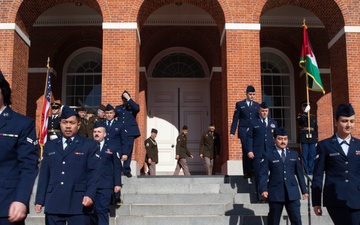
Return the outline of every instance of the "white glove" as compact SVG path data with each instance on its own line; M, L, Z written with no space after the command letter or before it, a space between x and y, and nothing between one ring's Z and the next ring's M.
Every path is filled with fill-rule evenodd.
M310 105L307 105L305 109L304 110L304 111L306 114L309 110L310 112L311 107L310 109Z

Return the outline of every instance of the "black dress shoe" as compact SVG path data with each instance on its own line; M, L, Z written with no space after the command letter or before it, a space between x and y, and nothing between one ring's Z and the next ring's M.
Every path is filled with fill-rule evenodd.
M129 174L125 174L125 176L129 178L133 176L132 175L130 172Z

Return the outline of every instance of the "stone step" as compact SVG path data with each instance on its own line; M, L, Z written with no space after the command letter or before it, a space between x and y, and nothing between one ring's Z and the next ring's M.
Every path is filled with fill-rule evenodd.
M255 186L247 183L249 182L238 175L238 177L216 176L163 176L165 177L156 176L152 177L148 176L143 176L141 177L134 177L130 178L124 177L123 181L123 185L122 192L129 194L159 194L172 193L181 194L192 193L196 194L215 193L248 193L255 192Z
M262 225L267 224L266 220L268 216L196 216L180 216L174 215L172 216L123 216L111 217L109 225L147 225L151 224L162 225L207 225L211 224L222 225L249 225L247 224L256 225ZM311 216L311 225L326 225L333 224L329 216ZM45 225L45 220L44 216L39 216L37 217L28 217L26 220L26 225ZM280 225L289 225L290 221L287 216L283 216L280 221ZM309 220L308 216L302 216L302 225L309 225Z
M234 196L235 195L231 193L227 194L212 194L214 193L208 194L169 194L131 194L125 193L127 194L123 194L123 204L144 204L148 203L153 204L192 204L202 203L203 204L220 203L224 204L233 202ZM249 199L249 194L243 194L245 199Z
M207 225L211 224L222 225L230 225L228 224L237 225L249 225L247 224L256 225L262 225L267 224L267 216L178 216L174 216L164 217L133 217L123 216L116 219L116 225L129 225L127 224L135 225L146 225L150 224L165 225L185 225L183 224L192 225ZM319 217L315 216L311 216L311 225L328 225L333 223L330 218L325 216ZM280 225L287 225L291 224L291 223L287 216L283 216L280 221ZM302 216L302 225L309 225L309 220L307 216Z
M130 178L125 177L127 176L122 176L122 182L125 184L146 184L153 183L151 184L157 183L170 184L182 182L180 183L198 183L196 184L203 183L229 183L229 176L219 175L209 176L197 175L193 175L191 176L134 176ZM234 178L233 179L242 177L240 176L234 176Z
M214 204L202 204L198 203L188 204L150 204L123 204L119 206L116 210L116 215L125 216L159 216L182 215L186 216L189 215L218 216L225 215L235 215L242 216L246 215L267 216L269 209L268 204L236 204L230 203ZM308 209L306 205L302 204L300 211L301 215L308 215ZM328 215L326 210L324 210L323 215ZM283 214L286 215L286 211L284 207ZM313 214L312 207L310 209L310 213Z

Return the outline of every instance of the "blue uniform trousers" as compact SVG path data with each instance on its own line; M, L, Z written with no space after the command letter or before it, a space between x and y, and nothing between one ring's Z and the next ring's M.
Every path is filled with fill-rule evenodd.
M347 207L334 207L326 206L327 210L331 218L335 225L360 225L360 209L351 209Z
M0 220L0 224L3 225L25 225L25 222L23 221L13 223L9 222L8 217L1 217Z
M112 192L113 194L113 189L111 188L105 188L103 189L98 189L96 194L95 207L95 214L93 214L91 220L93 225L109 225L109 210L111 198Z
M267 225L279 225L281 216L283 210L283 206L285 206L287 212L292 225L301 225L300 204L300 200L292 200L294 201L278 202L269 202L269 207L270 209L268 214Z
M61 214L46 214L45 217L46 225L90 225L90 215L88 214L73 215Z
M128 136L127 140L128 140L130 151L128 155L128 156L127 160L123 162L122 171L124 175L129 174L131 173L131 169L130 167L132 156L134 141L135 138L132 136Z
M266 200L261 197L261 194L259 190L259 177L260 163L262 159L263 158L259 158L257 157L252 160L252 165L254 170L255 182L255 188L257 195L257 200L259 201L264 200Z
M313 175L314 163L314 161L316 153L316 148L315 143L309 143L311 144L305 143L303 143L301 144L302 148L302 160L304 168L305 173L308 175Z

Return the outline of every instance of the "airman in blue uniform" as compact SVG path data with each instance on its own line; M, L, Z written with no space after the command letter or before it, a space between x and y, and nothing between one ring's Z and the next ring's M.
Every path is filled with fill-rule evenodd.
M38 161L39 157L35 132L35 127L34 120L15 112L10 108L11 102L11 91L9 83L5 79L0 70L0 144L1 148L0 155L0 225L11 225L9 224L23 225L28 212L29 202L33 186L38 170Z
M322 204L326 207L329 214L335 225L360 225L360 146L360 140L351 135L355 124L355 112L351 104L340 104L336 111L336 116L335 125L338 131L333 136L319 142L317 146L317 154L315 158L314 175L312 185L312 204L316 215L322 216L321 201L321 197L323 197ZM323 179L325 173L325 182L323 186Z
M274 131L274 140L275 144L272 150L266 152L263 159L260 164L259 179L259 188L262 197L268 199L269 211L267 221L268 225L279 225L284 205L285 207L292 225L301 225L300 202L300 198L299 185L304 199L308 197L308 193L305 182L304 174L302 170L298 153L287 148L288 142L288 136L285 128L281 127Z
M119 150L120 146L115 145L106 141L105 139L106 135L106 128L104 122L98 122L94 124L93 135L94 140L98 141L99 147L97 151L97 156L101 158L100 174L99 181L95 202L95 213L92 217L92 225L109 225L109 210L111 199L112 193L118 193L121 189L121 167L120 160L117 155L117 153Z
M129 93L125 90L122 94L122 98L123 104L121 105L116 106L115 111L117 117L119 122L124 125L127 131L128 135L129 149L127 157L128 158L124 161L122 170L123 174L127 176L128 177L132 177L130 165L131 161L134 142L135 139L140 136L140 131L136 120L136 116L140 109L139 105L132 99Z
M90 224L90 214L93 213L93 205L95 198L98 184L100 159L97 155L98 144L95 140L83 137L81 137L78 133L81 120L78 114L67 106L64 105L61 116L61 127L62 137L46 143L43 154L43 158L41 165L35 202L35 210L38 214L42 211L42 207L45 206L45 219L47 225L86 225Z
M230 130L230 136L232 137L235 133L238 128L238 139L239 137L241 142L242 148L242 154L243 166L244 178L250 178L252 175L251 160L247 156L246 149L247 145L246 140L246 133L249 128L252 119L256 117L258 112L259 107L259 103L254 101L255 93L255 88L252 86L248 86L246 90L246 99L243 100L236 103L236 106L234 111L233 118Z
M258 113L259 115L255 118L251 120L251 124L247 133L247 157L252 159L252 164L254 172L255 180L255 185L258 201L262 202L265 200L261 198L259 190L259 170L260 162L266 152L272 150L274 146L274 141L273 137L274 135L274 131L277 127L277 122L269 117L268 118L269 108L265 101L261 103Z
M106 133L107 133L105 138L108 143L111 143L119 147L119 156L123 162L124 161L126 160L130 150L130 144L128 138L128 132L124 125L117 120L115 120L115 110L113 106L109 104L106 105L105 110L106 119L104 122L100 122L105 125L106 129Z

